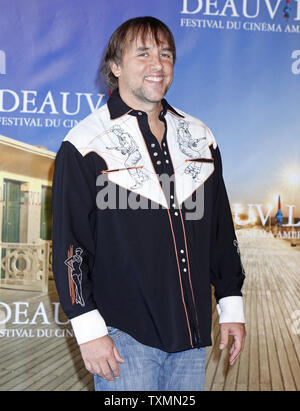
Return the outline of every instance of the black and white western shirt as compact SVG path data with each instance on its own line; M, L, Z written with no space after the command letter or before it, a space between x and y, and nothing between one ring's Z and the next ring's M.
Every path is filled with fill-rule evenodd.
M161 146L151 132L146 113L131 109L121 99L116 90L106 104L88 116L69 132L57 153L53 184L53 271L62 307L71 322L79 344L106 335L108 326L119 328L144 344L170 352L211 345L211 284L213 284L221 322L244 322L243 304L241 289L245 277L223 178L220 152L211 131L200 120L171 107L164 99L160 119L166 127Z

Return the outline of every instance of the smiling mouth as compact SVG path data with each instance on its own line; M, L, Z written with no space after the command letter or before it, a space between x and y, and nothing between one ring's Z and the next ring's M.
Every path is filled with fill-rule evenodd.
M145 77L145 80L152 82L154 82L158 83L163 81L164 79L164 77L160 76L149 76Z

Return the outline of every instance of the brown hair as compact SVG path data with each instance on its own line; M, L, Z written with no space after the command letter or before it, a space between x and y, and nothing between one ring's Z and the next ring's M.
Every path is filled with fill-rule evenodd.
M159 44L161 40L161 34L167 42L173 55L173 64L175 63L176 57L176 51L174 38L169 28L161 21L153 17L145 16L147 17L139 17L131 19L125 22L114 31L108 43L99 71L104 78L108 86L113 90L118 87L118 80L111 71L110 62L113 61L119 65L122 61L122 55L127 42L138 38L140 35L143 41L149 33L154 37L156 43ZM129 33L131 37L129 38Z

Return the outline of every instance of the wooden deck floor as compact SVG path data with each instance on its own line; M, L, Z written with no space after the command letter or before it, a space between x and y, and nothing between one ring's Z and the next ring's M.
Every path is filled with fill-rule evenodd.
M300 346L299 342L300 328L299 288L300 270L300 247L291 247L287 241L270 238L252 239L242 236L243 232L238 232L238 236L246 275L246 280L243 289L246 313L247 338L243 353L232 367L228 366L228 352L221 352L218 348L219 342L218 321L215 308L213 315L213 346L208 348L205 391L238 391L259 390L298 391L300 387ZM65 334L72 331L69 325L56 325L54 305L58 300L53 281L50 281L48 294L0 289L0 301L8 306L0 305L0 323L9 315L8 305L11 310L11 318L4 324L0 325L0 391L49 391L93 390L92 376L85 370L75 338ZM19 305L19 320L29 324L13 324L16 319L16 306L14 302L28 303ZM27 332L27 337L20 335L12 336L17 333ZM65 317L60 312L59 321L64 321ZM10 332L9 336L3 338L4 332ZM57 335L50 336L51 331ZM49 324L41 324L47 320Z

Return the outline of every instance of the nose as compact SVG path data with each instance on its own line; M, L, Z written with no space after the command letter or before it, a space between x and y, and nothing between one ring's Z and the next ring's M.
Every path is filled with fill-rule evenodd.
M160 54L155 54L152 56L151 63L151 67L157 71L159 71L163 69L163 63Z

